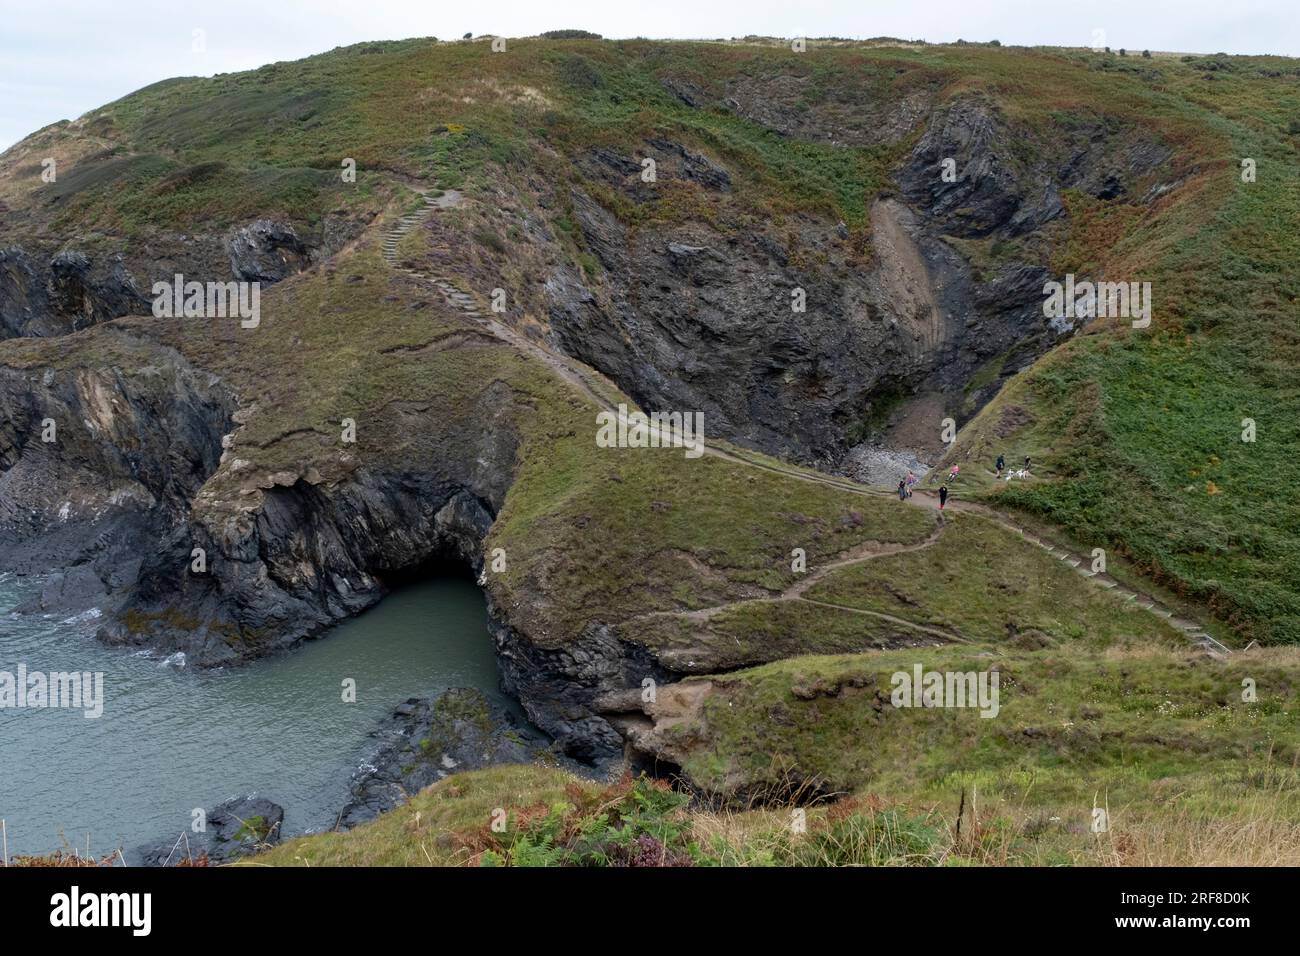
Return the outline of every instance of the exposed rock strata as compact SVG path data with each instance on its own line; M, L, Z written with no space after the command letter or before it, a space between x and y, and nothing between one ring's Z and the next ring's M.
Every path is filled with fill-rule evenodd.
M581 187L570 193L574 219L602 271L598 280L556 267L545 280L545 310L553 340L561 349L604 372L645 407L704 411L710 434L786 457L837 468L859 436L858 425L891 399L930 392L945 395L945 413L963 422L994 394L1002 378L1027 366L1054 343L1061 333L1041 313L1048 250L1066 213L1062 192L1073 187L1106 201L1125 196L1169 159L1169 149L1131 132L1117 138L1085 124L1062 132L1065 142L1041 155L1065 157L1057 163L1023 161L1019 144L1029 133L1014 128L982 99L970 97L939 108L897 172L898 194L878 199L871 209L870 255L864 263L844 226L810 216L790 216L782 230L723 211L715 224L650 222L631 229ZM729 189L730 177L718 163L673 142L656 138L631 155L605 147L593 150L578 164L591 180L640 204L672 180L690 181L707 193ZM976 269L958 241L982 242L999 253ZM751 98L750 117L774 129L781 126L765 113L780 106ZM690 105L705 95L689 84L669 79L668 88ZM641 176L641 155L657 157L657 183L646 183ZM981 369L988 384L968 395L964 387ZM942 176L946 159L953 161L953 182ZM800 312L793 301L802 293L807 306Z

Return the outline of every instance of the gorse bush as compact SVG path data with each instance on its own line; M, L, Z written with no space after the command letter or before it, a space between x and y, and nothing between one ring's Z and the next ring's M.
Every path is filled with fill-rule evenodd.
M598 40L602 39L601 34L579 29L564 29L562 30L548 31L540 34L541 38L546 39L564 40L575 39Z

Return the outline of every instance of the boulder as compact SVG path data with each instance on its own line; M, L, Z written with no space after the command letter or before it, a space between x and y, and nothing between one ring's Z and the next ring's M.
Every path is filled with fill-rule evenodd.
M184 830L176 839L136 851L143 866L177 866L205 858L209 864L221 864L280 841L284 813L282 807L266 798L251 795L229 800L207 812L204 830L196 833L191 829Z
M227 240L231 270L237 280L270 283L277 282L309 265L308 249L290 225L268 219L260 219L235 231Z

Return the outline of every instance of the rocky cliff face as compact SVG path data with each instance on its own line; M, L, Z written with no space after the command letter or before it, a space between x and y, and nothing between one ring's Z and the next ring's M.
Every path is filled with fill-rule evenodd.
M1072 188L1104 201L1131 196L1131 186L1158 170L1172 155L1170 148L1134 130L1114 131L1082 120L1052 130L1056 141L1036 144L1042 148L1026 150L1022 139L1040 140L1012 127L991 103L977 97L962 98L938 110L897 175L903 196L927 218L931 232L948 236L1012 238L1034 233L1066 214L1061 191ZM952 159L953 178L947 180L939 173L947 159ZM1151 190L1140 201L1150 198Z
M195 369L175 353L140 349L136 366L17 369L0 367L0 540L0 569L28 572L56 569L39 602L42 607L84 609L92 605L108 606L131 589L142 562L174 524L184 520L194 495L217 466L223 434L229 431L236 401L215 377Z
M84 253L68 250L47 257L34 254L19 246L0 249L0 338L24 336L50 336L67 334L96 323L147 308L146 300L121 256L94 262Z
M489 589L489 624L501 669L503 690L519 698L531 721L553 738L555 748L563 754L599 767L623 755L624 738L601 711L600 700L625 691L630 687L639 688L646 677L666 683L678 677L644 648L621 640L603 625L592 625L574 640L561 646L543 647L510 624L510 608L493 599Z
M158 232L121 252L101 253L70 247L57 250L45 241L22 240L0 249L0 339L25 336L46 337L70 334L98 323L130 314L150 314L153 282L172 282L176 273L200 282L232 280L273 284L333 254L359 233L363 223L339 217L330 220L311 239L302 238L290 223L264 218L221 234L172 235Z
M201 666L236 663L286 648L377 602L387 590L383 580L439 558L457 558L475 567L482 562L477 546L493 519L485 503L465 489L432 475L364 472L335 487L315 486L301 478L288 486L268 489L256 505L223 516L200 514L174 527L143 564L123 610L99 634L106 642L185 652L189 660ZM202 550L204 570L194 570L195 549Z
M1033 153L1062 157L1056 164L1023 160L1023 132L1012 127L985 101L970 97L937 109L897 173L899 193L879 199L871 209L870 254L859 255L843 225L800 216L796 230L778 235L768 224L723 211L713 223L627 225L580 188L571 194L574 217L603 274L596 280L559 268L546 279L546 314L557 345L610 376L644 407L704 411L710 433L785 457L836 467L855 439L853 426L885 399L934 392L960 424L996 391L997 378L969 401L963 389L982 366L999 358L998 376L1018 371L1051 346L1063 330L1049 326L1041 311L1047 256L1065 213L1062 190L1077 189L1104 200L1123 196L1170 157L1169 149L1133 133L1111 138L1106 130L1084 126L1066 131L1064 147ZM668 140L645 142L635 155L656 158L656 183L646 183L636 156L602 148L584 156L579 165L593 181L637 204L676 179L720 195L731 187L729 174L719 163ZM749 96L729 104L788 136L816 136L799 123L782 124L777 106ZM953 242L960 239L1014 242L1013 252L977 272ZM899 135L925 99L917 96L897 119ZM689 104L702 93L674 89Z
M818 271L796 262L790 245L760 231L723 234L698 224L678 228L646 227L630 232L586 194L573 195L576 218L587 242L605 270L605 288L596 295L572 274L555 274L547 284L550 323L560 347L610 376L647 409L703 410L710 434L790 457L825 459L842 447L842 433L855 409L884 381L909 379L922 372L924 358L914 346L913 332L932 318L898 311L874 272L858 273L833 224L805 221L797 243L804 256L832 256L833 267Z
M290 225L261 218L248 226L235 230L226 241L232 274L237 280L274 283L303 268L311 262L313 251L307 246Z
M0 570L54 571L33 609L126 611L141 627L114 625L107 637L128 642L144 635L141 602L150 591L175 594L191 558L170 565L171 557L211 545L211 535L189 530L195 497L223 460L223 438L234 431L239 399L218 376L195 367L175 350L129 329L108 328L99 341L99 363L0 367L0 541ZM156 235L126 253L93 256L70 248L51 255L17 245L0 250L0 338L49 338L70 335L127 314L149 314L151 281L137 282L137 273L169 282L177 271L191 279L277 282L325 254L357 225L336 229L328 245L307 245L288 224L261 219L224 237ZM204 654L203 638L174 636L158 643ZM268 513L273 521L283 503L273 496ZM180 634L192 620L175 618L172 630ZM170 573L175 580L163 584L158 576Z

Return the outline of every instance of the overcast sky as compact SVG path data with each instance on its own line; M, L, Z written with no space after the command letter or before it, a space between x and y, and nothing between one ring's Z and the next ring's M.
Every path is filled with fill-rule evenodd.
M1100 36L1113 48L1195 52L1264 53L1300 56L1300 7L1295 0L839 0L481 0L451 3L441 0L23 0L0 0L0 150L57 119L69 119L168 76L227 73L300 57L365 40L431 36L449 40L467 32L522 36L560 28L583 28L609 37L708 38L746 35L871 37L884 35L940 42L999 39L1003 44L1089 46ZM195 30L203 30L203 50L195 51Z

